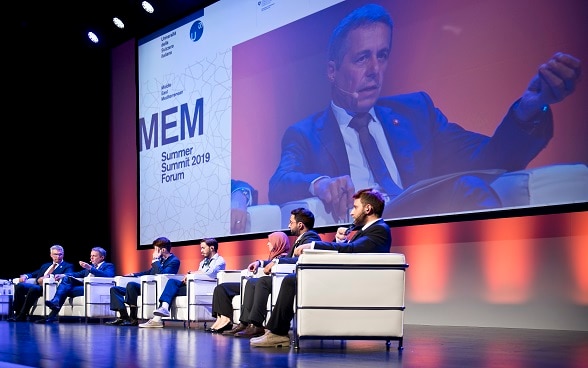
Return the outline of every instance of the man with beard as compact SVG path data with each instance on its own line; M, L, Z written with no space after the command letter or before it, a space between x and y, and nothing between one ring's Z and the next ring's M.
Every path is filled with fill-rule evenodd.
M262 325L266 317L267 313L266 307L268 299L272 289L273 279L271 276L265 276L258 278L253 278L248 281L245 287L243 302L240 318L240 323L234 328L228 331L223 332L223 334L238 337L243 337L250 338L257 337L266 333ZM313 231L315 221L314 214L309 210L305 208L297 208L292 210L288 227L292 236L297 236L296 240L288 253L287 257L275 258L269 261L256 261L248 266L253 272L259 267L263 267L264 274L270 275L272 267L276 264L296 264L298 257L293 257L293 253L297 246L314 241L320 241L321 239L314 229Z
M294 249L294 256L298 257L305 249L315 249L332 250L341 253L389 253L391 245L391 235L389 226L381 219L385 203L383 195L374 189L362 189L353 195L353 207L350 214L354 220L353 224L357 231L348 242L334 242L314 241L300 245ZM294 315L293 305L296 294L296 275L292 274L285 277L281 285L276 304L266 326L267 330L264 335L250 340L250 345L257 347L272 347L289 346L290 340L288 334L290 327L290 323Z

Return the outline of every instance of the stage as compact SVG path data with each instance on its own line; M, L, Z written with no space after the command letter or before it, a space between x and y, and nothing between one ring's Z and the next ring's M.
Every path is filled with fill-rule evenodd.
M88 323L62 320L58 323L47 325L24 322L0 321L0 367L86 367L90 368L131 367L342 367L356 368L389 366L394 367L436 368L449 367L499 367L532 368L563 367L578 368L588 366L588 332L575 331L410 325L404 325L404 350L399 351L394 340L388 352L384 341L301 340L300 349L288 348L254 348L249 346L249 340L203 332L203 326L184 327L182 323L169 323L163 328L114 327L98 322Z

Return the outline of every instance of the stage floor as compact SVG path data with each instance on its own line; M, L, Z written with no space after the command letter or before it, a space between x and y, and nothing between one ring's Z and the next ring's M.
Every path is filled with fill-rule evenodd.
M400 353L394 340L388 352L383 341L301 340L300 349L288 348L254 348L249 346L249 340L207 333L201 327L185 328L180 323L170 323L164 328L115 327L98 323L62 322L45 325L24 322L0 321L0 367L86 367L90 368L131 367L322 367L343 367L356 368L389 366L394 367L436 368L451 367L503 367L528 368L567 367L573 368L588 367L588 332L546 330L406 325L404 332L404 350Z

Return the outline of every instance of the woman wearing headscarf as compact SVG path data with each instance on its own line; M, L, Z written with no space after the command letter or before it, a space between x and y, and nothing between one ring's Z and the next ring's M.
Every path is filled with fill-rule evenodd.
M257 332L254 336L260 336L265 332L262 323L265 319L267 312L265 307L270 294L271 290L264 287L256 287L260 278L250 278L245 285L243 304L240 317L240 324L246 324L247 328L251 325L251 330L255 327ZM233 329L233 323L232 319L233 313L232 298L240 294L241 285L240 282L226 282L216 286L213 293L212 306L212 315L217 318L213 325L205 331L216 333L222 333ZM287 256L290 249L290 243L287 235L283 232L273 232L268 237L268 243L269 255L267 260L257 260L248 265L248 269L251 273L255 274L258 270L274 260ZM263 305L263 310L253 307Z

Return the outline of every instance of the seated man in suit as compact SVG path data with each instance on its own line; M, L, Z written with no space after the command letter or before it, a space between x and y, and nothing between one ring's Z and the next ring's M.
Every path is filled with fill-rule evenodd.
M355 193L353 207L350 214L354 220L353 224L357 231L348 242L332 242L316 241L299 245L294 251L294 255L298 257L306 249L320 249L337 251L341 253L390 253L391 241L390 228L381 217L383 212L385 203L383 195L378 191L371 189L363 189ZM276 303L266 327L267 331L264 335L250 340L250 345L257 347L270 347L289 346L290 340L288 335L291 321L294 315L293 305L296 294L296 275L292 274L285 277L282 282Z
M115 265L104 261L106 256L106 250L101 247L95 247L91 249L90 262L78 261L83 270L77 272L71 273L55 274L55 280L61 280L54 296L51 300L45 300L45 305L51 309L50 313L46 318L38 320L34 323L51 323L57 321L57 316L61 308L67 297L75 297L84 295L84 287L82 282L77 278L84 278L91 275L101 277L115 277Z
M250 279L245 286L243 301L240 317L240 323L234 328L223 333L237 337L251 338L259 336L265 333L263 325L267 315L267 302L272 290L273 278L270 276L263 276L262 277ZM250 270L254 271L258 267L264 267L263 271L267 275L271 273L272 267L276 264L295 264L298 258L293 256L294 250L298 245L315 241L320 241L321 239L314 229L314 215L310 210L303 208L298 208L291 211L290 221L288 226L292 235L297 236L296 240L290 249L286 257L272 257L267 262L256 261L249 266Z
M386 81L386 71L390 60L395 58L392 53L393 21L384 7L369 3L354 10L335 27L330 38L326 71L331 85L331 103L324 111L313 114L289 127L283 135L280 161L269 183L269 202L278 205L310 197L318 197L335 220L345 220L356 188L373 187L386 194L385 218L458 212L502 207L500 199L489 183L503 172L524 169L547 145L553 135L553 117L550 106L563 100L573 93L581 78L581 62L573 56L559 52L542 64L519 99L513 103L491 137L468 130L446 118L425 91L385 97L379 95Z
M22 274L20 277L19 283L15 286L13 307L12 307L14 315L7 320L17 322L26 321L32 307L36 303L38 298L42 295L43 291L42 287L43 283L43 279L50 277L51 274L73 272L73 264L63 261L64 255L64 248L60 245L53 245L50 249L50 255L53 261L42 265L39 269L30 273ZM27 282L28 279L34 279L35 283Z
M163 327L162 317L170 317L169 308L174 298L179 295L187 295L186 276L183 280L171 279L167 282L164 289L159 298L160 308L154 311L153 317L146 322L139 325L142 328L158 328ZM216 239L212 238L205 238L200 243L201 254L204 258L200 263L197 271L188 271L188 275L192 273L205 275L216 280L218 272L226 268L226 263L223 257L218 252L218 243Z
M110 309L119 313L119 317L112 321L105 323L111 325L134 326L138 326L138 306L137 304L138 298L141 294L141 285L137 282L129 282L126 287L118 286L113 286L110 290ZM170 240L164 237L160 237L153 241L154 248L151 267L149 270L127 274L123 276L135 276L163 274L177 274L180 267L180 259L170 252L172 246ZM130 315L127 311L126 304L130 309Z

